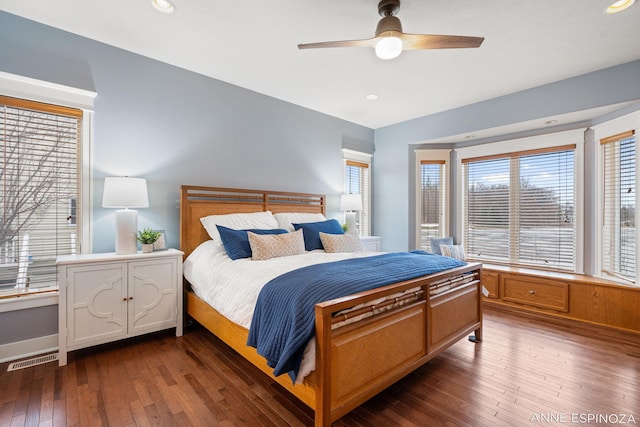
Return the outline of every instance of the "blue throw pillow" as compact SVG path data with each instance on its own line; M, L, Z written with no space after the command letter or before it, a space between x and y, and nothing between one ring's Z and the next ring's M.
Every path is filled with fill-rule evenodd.
M430 240L431 252L438 255L442 255L440 245L453 245L453 238L451 237L446 237L442 238L431 238Z
M224 247L229 257L233 260L252 257L252 253L247 232L250 231L256 234L282 234L287 233L287 230L281 229L252 229L238 230L225 227L220 225L216 225Z
M305 249L309 251L317 249L324 249L319 234L321 232L328 234L344 234L344 231L338 221L334 219L331 219L326 221L295 224L297 223L292 224L296 231L302 228L305 245Z

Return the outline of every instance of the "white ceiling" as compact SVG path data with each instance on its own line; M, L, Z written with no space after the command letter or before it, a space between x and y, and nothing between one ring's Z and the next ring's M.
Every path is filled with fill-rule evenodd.
M609 0L545 0L525 1L503 0L403 0L399 15L405 32L482 36L486 39L480 48L405 52L397 59L386 61L377 59L371 49L355 48L297 50L298 43L372 37L378 20L377 0L174 0L178 10L172 15L162 14L151 7L151 0L55 0L0 0L0 9L21 16L302 106L375 129L381 127L635 60L640 59L640 4L618 15L605 15L603 11ZM364 99L371 92L380 96L375 102Z

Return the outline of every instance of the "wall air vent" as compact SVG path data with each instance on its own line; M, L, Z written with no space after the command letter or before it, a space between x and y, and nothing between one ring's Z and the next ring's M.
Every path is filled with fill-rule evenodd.
M7 369L8 373L9 372L30 367L58 360L58 353L52 353L54 354L49 354L26 360L10 363Z

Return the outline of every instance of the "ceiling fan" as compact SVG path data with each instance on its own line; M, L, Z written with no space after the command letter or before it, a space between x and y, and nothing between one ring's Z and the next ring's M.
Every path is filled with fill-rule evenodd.
M375 48L376 54L380 59L392 59L398 56L402 50L467 48L478 48L485 38L481 37L403 33L400 20L395 16L400 8L400 0L381 0L378 4L378 11L382 18L378 23L374 37L367 39L322 42L299 44L298 49L345 47L364 47Z

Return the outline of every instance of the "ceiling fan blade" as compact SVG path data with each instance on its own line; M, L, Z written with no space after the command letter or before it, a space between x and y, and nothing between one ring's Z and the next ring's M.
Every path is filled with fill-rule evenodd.
M370 39L354 40L334 41L298 44L298 49L326 48L343 47L374 47L377 40L375 37Z
M436 49L467 48L479 48L485 37L456 36L450 35L412 34L404 33L400 36L403 41L403 50Z

